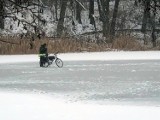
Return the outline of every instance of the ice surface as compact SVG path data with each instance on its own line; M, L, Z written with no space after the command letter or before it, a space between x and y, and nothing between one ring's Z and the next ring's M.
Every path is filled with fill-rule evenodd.
M152 60L146 61L140 61L64 61L64 68L59 68L54 65L47 68L40 68L38 63L34 62L30 63L1 64L0 71L0 88L3 89L13 91L18 91L16 92L22 91L27 92L25 91L33 92L42 93L61 96L65 97L71 101L99 101L106 102L110 101L119 102L132 102L136 104L142 103L142 105L160 105L160 80L159 82L160 74L159 75L160 67L160 61L156 60L150 61Z
M143 106L132 106L112 105L106 105L90 104L78 103L80 102L72 103L67 103L63 101L49 96L33 94L29 94L25 93L21 94L7 92L0 92L1 101L0 104L1 107L0 112L0 119L3 120L90 120L88 119L95 120L100 120L98 119L105 120L107 119L112 120L142 120L159 120L160 116L160 108L151 106L149 107Z
M159 82L160 74L160 56L158 56L159 52L120 52L98 53L84 53L78 54L74 53L66 54L60 54L59 56L64 62L64 68L59 68L54 64L48 68L39 68L38 59L36 55L0 56L0 107L1 107L0 114L0 119L5 120L51 120L55 119L62 120L86 120L90 119L95 120L107 120L105 119L114 120L152 120L150 119L159 120L160 116L159 114L160 108L160 80Z

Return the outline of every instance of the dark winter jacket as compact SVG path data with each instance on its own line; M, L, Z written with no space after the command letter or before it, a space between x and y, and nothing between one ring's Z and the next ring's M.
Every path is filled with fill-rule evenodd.
M45 45L41 45L41 47L39 49L39 56L48 56L48 54L47 49Z

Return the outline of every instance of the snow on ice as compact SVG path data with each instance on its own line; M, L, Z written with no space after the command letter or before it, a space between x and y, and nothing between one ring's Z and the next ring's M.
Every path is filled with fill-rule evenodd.
M109 101L108 104L99 104L95 102L82 102L81 100L77 101L68 101L63 98L41 93L35 92L17 91L6 90L0 87L0 120L90 120L148 120L160 120L160 109L159 104L148 105L144 104L145 105L123 104L115 104ZM107 52L85 53L72 53L60 54L57 56L65 62L70 61L71 65L73 63L71 61L114 61L123 60L121 61L128 60L153 60L160 61L160 51L147 51L145 52ZM7 78L8 73L5 72L5 69L9 70L9 66L10 68L14 74L14 66L10 66L7 64L27 63L38 62L38 55L0 55L0 67L4 69L1 69L3 74L1 74L0 83L4 87L9 85L7 79L11 79L11 77ZM18 72L23 73L27 75L36 74L31 71L27 71L24 66L24 70L20 68ZM129 69L132 73L136 73L139 68L135 68L133 63L132 68L133 69ZM74 68L66 68L65 67L61 69L61 72L65 72L62 70L65 69L71 72L71 69L74 71ZM41 72L45 71L52 75L51 71L52 72L56 72L50 70L46 71L48 68L41 70ZM18 85L18 81L12 81L8 80L14 85ZM157 66L156 70L157 74L159 71L158 67L160 62L156 62ZM148 87L146 83L137 83L137 85L141 84ZM86 68L76 68L82 70L87 70L88 65ZM158 76L152 79L158 82ZM46 84L50 80L46 79ZM89 66L90 70L92 66ZM37 67L36 69L42 69ZM76 94L82 94L77 92ZM23 82L25 83L26 78ZM30 80L26 82L31 82ZM143 95L139 97L146 96ZM3 66L6 65L6 68ZM36 83L36 81L31 81L34 82ZM99 68L102 70L103 68ZM112 76L113 78L116 76ZM42 83L45 81L41 81ZM88 73L90 72L85 71ZM96 64L93 65L96 66ZM101 78L98 79L101 80ZM140 90L141 89L135 89ZM6 78L6 83L5 81ZM84 83L79 83L82 84ZM153 88L148 88L151 89ZM155 91L150 91L153 92ZM128 101L123 101L126 102Z
M121 51L123 52L95 52L87 53L89 52L83 53L75 53L59 54L58 57L60 58L64 61L68 61L91 60L98 60L102 61L109 60L159 60L160 58L160 52L158 51L143 51L129 52L125 52ZM24 62L37 62L39 59L38 55L1 55L0 58L0 63L7 63Z

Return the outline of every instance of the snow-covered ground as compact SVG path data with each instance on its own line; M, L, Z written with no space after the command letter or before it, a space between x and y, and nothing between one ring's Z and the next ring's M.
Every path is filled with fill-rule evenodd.
M97 61L95 60L101 61L118 60L160 60L160 52L158 51L146 51L126 52L120 51L122 52L93 52L79 53L75 53L59 54L58 57L62 59L64 61L77 61L84 60ZM39 59L38 55L0 55L0 63L7 63L24 62L35 62L39 61ZM52 55L52 54L53 53L49 54Z
M60 54L57 56L64 61L64 68L59 68L54 65L48 68L40 68L38 64L38 55L0 55L0 120L86 120L90 119L95 120L149 120L160 120L160 80L159 82L160 74L160 51L152 51L142 52L138 52L117 52L83 53L76 53Z

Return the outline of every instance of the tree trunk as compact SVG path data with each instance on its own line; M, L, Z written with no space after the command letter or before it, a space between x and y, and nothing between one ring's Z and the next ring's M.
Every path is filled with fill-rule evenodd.
M76 0L76 19L80 25L81 23L82 25L81 16L81 10L82 10L78 2Z
M110 0L98 0L99 7L100 19L102 20L103 24L103 35L104 37L108 37L109 33L109 4Z
M144 10L143 14L142 25L141 31L145 36L146 34L146 30L149 19L150 15L150 1L152 0L147 0L145 1L144 2ZM145 37L144 38L144 44L147 45L148 43Z
M4 14L4 6L3 5L4 1L2 0L0 0L0 29L4 29L4 16L3 18Z
M64 26L63 26L65 15L65 13L67 5L68 0L62 0L61 2L61 6L60 17L58 21L57 30L57 37L61 37L61 36L63 32Z
M152 34L151 32L152 36L151 34L152 38L152 41L153 47L156 47L156 32L155 31L156 27L155 23L156 13L156 9L157 1L154 0L154 6L153 11L153 15L150 19L151 23L150 21L151 26L152 30L151 28Z
M58 21L58 1L56 0L55 3L55 13L56 21Z
M144 33L146 33L146 29L148 21L150 14L150 1L152 0L147 0L145 1L144 2L144 10L143 14L142 27L141 29L142 33L146 34Z
M109 4L110 0L106 0L104 3L103 8L105 13L104 14L105 18L104 23L104 28L102 29L105 29L105 36L108 37L110 28L109 25L110 25L109 18Z
M104 22L102 20L102 9L100 0L97 0L97 2L99 13L100 19L99 17L100 21Z
M4 29L4 19L1 15L0 18L0 29Z
M94 0L90 0L89 4L90 2L89 9L89 14L90 24L94 25L94 16L93 18L94 12Z
M110 31L111 39L115 36L115 29L117 16L118 12L118 8L120 0L116 0L115 3L113 14L113 17L111 23Z

